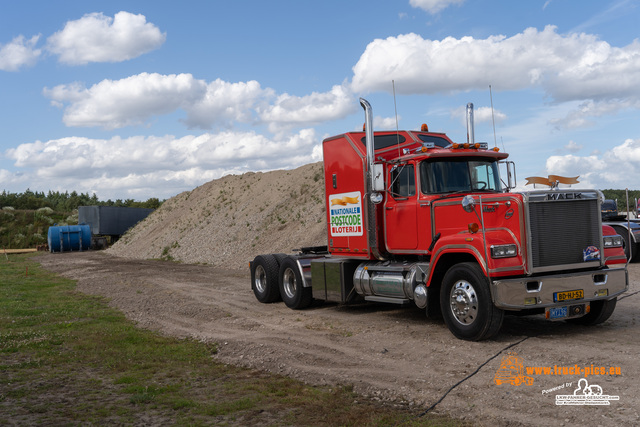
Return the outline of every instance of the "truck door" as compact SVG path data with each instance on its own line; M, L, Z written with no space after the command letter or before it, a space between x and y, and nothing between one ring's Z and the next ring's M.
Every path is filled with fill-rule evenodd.
M415 169L414 164L401 164L393 166L390 170L388 178L389 188L386 199L385 206L385 237L387 249L392 252L397 252L405 250L413 250L417 249L418 242L417 225L417 203Z

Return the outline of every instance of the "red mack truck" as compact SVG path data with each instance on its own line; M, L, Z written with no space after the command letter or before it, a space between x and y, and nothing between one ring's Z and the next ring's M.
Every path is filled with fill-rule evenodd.
M250 263L251 286L257 299L264 304L281 300L293 310L308 307L314 299L345 304L366 301L405 305L414 304L431 316L442 316L448 328L457 338L476 341L491 338L499 332L505 313L543 314L550 320L568 319L591 326L606 321L615 309L616 297L628 289L627 260L624 255L622 237L601 222L602 193L598 191L554 188L542 191L515 192L515 165L506 161L508 154L474 141L473 104L467 106L467 143L454 143L443 133L429 132L425 124L420 131L373 131L373 112L367 100L360 98L365 114L364 132L350 132L325 139L323 144L327 237L328 246L300 248L296 254L260 254ZM505 169L507 182L501 180L500 169Z

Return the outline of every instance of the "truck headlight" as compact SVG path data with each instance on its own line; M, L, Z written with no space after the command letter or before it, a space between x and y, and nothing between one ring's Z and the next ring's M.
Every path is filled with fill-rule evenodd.
M623 245L623 240L622 236L618 235L612 235L610 236L603 236L603 240L604 246L605 248L618 247L622 247Z
M517 256L517 246L514 244L508 244L504 245L497 245L491 246L491 258L502 258L513 257Z

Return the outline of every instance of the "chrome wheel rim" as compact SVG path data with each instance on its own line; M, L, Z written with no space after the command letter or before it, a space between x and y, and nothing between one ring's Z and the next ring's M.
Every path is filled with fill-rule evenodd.
M288 268L284 271L283 278L283 286L285 294L289 298L294 298L296 293L297 286L297 282L294 271L290 268Z
M266 273L263 266L262 265L258 265L255 270L255 274L254 283L256 289L259 293L263 293L266 291L267 285Z
M463 280L459 280L453 286L450 293L450 307L453 315L457 322L463 325L469 325L473 323L477 317L478 311L478 305L477 294L472 285L468 282Z

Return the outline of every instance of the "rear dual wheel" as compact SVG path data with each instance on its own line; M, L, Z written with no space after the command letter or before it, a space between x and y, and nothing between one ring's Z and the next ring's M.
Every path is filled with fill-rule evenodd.
M279 271L279 285L281 298L289 308L296 309L302 309L308 307L312 301L312 291L311 287L304 287L303 280L297 263L295 258L287 257L282 260Z
M257 300L263 303L272 303L280 300L280 294L278 282L279 266L277 258L273 254L258 255L251 264L251 285Z

